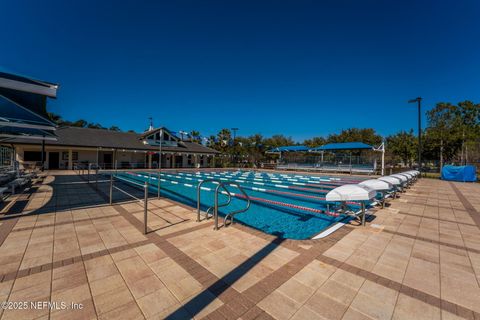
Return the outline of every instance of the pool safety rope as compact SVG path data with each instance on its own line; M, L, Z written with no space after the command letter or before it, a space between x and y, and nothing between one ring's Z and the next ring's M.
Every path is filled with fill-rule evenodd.
M314 181L310 180L306 181L300 181L297 179L276 179L251 177L235 174L224 174L204 173L200 173L198 172L194 175L206 175L218 177L224 177L234 179L232 178L239 179L249 181L260 181L264 182L266 181L274 183L289 183L295 185L305 186L310 183L315 187L333 188L339 184L336 182L333 183L329 181ZM179 174L184 175L189 175L183 172L178 172Z
M318 185L313 185L312 184L313 188L309 188L299 187L300 186L306 186L306 184L301 183L303 184L297 183L295 186L283 184L278 184L261 182L257 182L249 180L241 180L237 177L230 177L230 179L226 178L230 176L222 176L206 174L202 174L203 177L210 177L217 178L220 180L225 181L232 180L239 183L246 183L258 185L275 187L280 188L286 188L294 190L308 191L314 193L327 193L333 189L334 187L330 189L320 189L320 187L324 188L328 188L328 186ZM195 175L183 173L182 172L181 176L194 176L197 178L201 175ZM285 183L284 181L280 181L280 183Z
M240 180L223 178L217 178L220 180L224 181L228 181L230 180L239 183L241 183L243 188L249 189L254 188L249 186L245 185L245 183L253 184L262 186L282 188L303 191L307 191L313 193L319 193L324 194L329 192L330 190L321 189L315 188L314 189L294 186L281 185L277 184L273 184L254 182L248 182ZM168 175L165 176L171 177L177 179L185 179L185 174L180 177L175 176L166 174ZM310 197L313 198L316 196L310 196L302 194L294 194L301 198L302 196L306 198ZM201 180L198 176L193 179L199 179L196 181L200 182ZM207 175L203 177L212 177ZM262 192L262 190L258 191ZM277 190L273 190L271 191L275 191Z
M251 201L267 203L269 204L286 207L293 208L299 210L328 215L329 216L337 217L341 215L340 213L332 212L324 210L301 206L287 203L278 201L271 200L263 198L248 196ZM244 195L231 192L231 196L245 200L246 198ZM177 182L177 184L192 188L197 188L193 184L181 183ZM126 173L143 178L148 177L140 174L131 172ZM200 189L207 191L213 191L211 188L203 187ZM221 193L227 195L226 191L221 191ZM164 179L160 179L161 181L165 181ZM155 179L157 178L151 177ZM356 203L351 203L354 204Z
M290 181L307 180L304 182L324 183L326 184L339 185L351 183L355 184L364 181L357 179L348 179L332 177L330 178L311 176L294 175L294 176L289 175L277 174L276 175L272 174L245 173L241 173L241 171L235 173L230 171L223 171L219 172L213 171L208 171L213 174L230 175L234 175L248 178L249 177L253 177L258 178L260 177L268 179L283 180ZM200 170L195 173L202 173Z
M242 185L242 188L253 191L268 193L279 194L289 195L301 198L305 198L314 199L322 201L325 201L325 197L321 197L290 192L261 188L253 187ZM170 178L175 179L185 179L182 177L180 178L173 175L165 174L161 174L163 175ZM145 178L149 177L148 176L139 174L137 173L129 172L127 173L132 174ZM211 188L205 187L202 186L201 189L207 191L211 191ZM174 184L179 184L179 182L169 180ZM200 182L203 180L199 179L195 182ZM188 180L194 181L193 180L195 179L188 178ZM154 177L150 177L155 180L158 178ZM190 184L184 184L182 185L190 186ZM162 181L167 181L164 179L159 179Z
M203 174L218 176L223 176L233 178L243 179L248 180L261 181L270 180L270 182L274 182L279 183L284 182L288 182L296 185L311 186L315 187L320 186L333 189L337 186L350 183L357 183L363 180L349 180L335 181L323 179L313 179L313 177L307 178L299 178L305 181L301 181L297 179L287 178L281 178L261 177L257 175L241 175L229 172L219 173L220 174L210 173L205 173L197 172L196 175ZM187 174L185 173L179 172L179 174Z
M310 195L296 193L284 191L274 190L269 189L252 187L248 186L242 185L242 188L253 191L268 193L289 195L295 197L302 198L315 199L321 201L326 201L325 197L321 197ZM174 175L165 174L161 174L174 179L186 179L190 181L194 181L194 179L198 180L195 182L201 182L202 180L198 178L189 178L183 176L179 177ZM345 204L354 205L359 205L359 203L351 201L349 201ZM201 189L207 191L211 191L211 189L206 187L201 187ZM137 176L148 177L145 175L143 175L135 173ZM241 183L242 181L235 180L233 181ZM297 188L300 189L304 189L311 190L306 188ZM173 182L173 184L178 184L178 182ZM190 184L183 184L187 186L190 186ZM156 177L152 177L152 179L157 179ZM163 178L161 181L165 181ZM229 180L227 179L221 179L224 180ZM130 172L130 174L135 174Z

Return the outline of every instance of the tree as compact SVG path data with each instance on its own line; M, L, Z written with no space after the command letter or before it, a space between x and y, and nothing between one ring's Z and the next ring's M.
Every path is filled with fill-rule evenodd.
M316 147L323 145L326 143L326 139L322 137L313 137L313 138L305 140L304 139L303 145L313 148Z
M111 131L121 131L121 129L117 126L112 126L108 129Z
M326 142L329 143L354 142L363 142L370 145L377 146L382 143L382 137L376 133L374 129L370 128L351 128L349 129L345 129L340 132L340 134L331 134L327 137Z
M87 128L98 129L106 129L103 126L98 123L88 123L87 126Z
M87 127L88 123L88 122L82 119L76 121L72 123L71 122L71 126L78 127Z
M192 130L190 133L191 141L193 142L200 143L201 137L199 136L201 136L199 131Z
M278 147L283 146L295 145L296 144L292 138L291 137L287 137L283 135L279 134L275 135L272 136L272 137L265 139L264 143L267 147L269 149Z
M468 161L468 145L473 142L474 144L477 139L478 141L480 122L480 104L475 104L471 101L465 101L458 103L456 113L457 119L456 124L460 128L462 137L461 156L461 164L466 164Z
M457 121L457 107L449 103L440 102L432 109L427 112L427 120L428 126L425 132L424 147L422 151L427 157L430 150L435 154L439 154L440 160L440 171L442 170L445 160L451 160L458 151L460 146L459 143L458 129L455 124Z
M57 114L49 112L47 114L50 120L51 120L55 123L59 125L63 122L63 120L61 116Z
M417 154L417 141L415 137L412 128L409 132L403 131L393 135L387 137L386 142L386 150L398 159L399 159L406 165L411 166L414 159Z

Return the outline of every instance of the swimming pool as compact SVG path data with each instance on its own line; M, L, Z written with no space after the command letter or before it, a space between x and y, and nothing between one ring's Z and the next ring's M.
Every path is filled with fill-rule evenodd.
M235 221L276 236L291 239L309 239L337 223L350 217L327 211L326 193L338 186L350 183L359 183L357 179L346 177L317 176L241 171L178 171L176 172L162 172L160 179L161 191L162 196L196 208L197 204L197 186L201 181L209 179L217 179L221 181L230 181L238 183L248 195L251 201L251 205L248 211L235 215ZM150 191L157 192L158 178L158 172L125 172L116 174L123 179L134 182L150 181ZM226 207L219 207L219 214L223 215L246 207L246 201L236 187L227 186L233 197L230 204ZM212 182L205 182L201 188L201 208L205 211L214 204L214 191L217 185ZM359 203L348 203L352 210L359 209ZM228 197L224 194L219 194L219 203L224 202Z

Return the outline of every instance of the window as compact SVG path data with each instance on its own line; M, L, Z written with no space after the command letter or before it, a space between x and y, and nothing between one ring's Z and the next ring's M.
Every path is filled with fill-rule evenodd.
M62 160L68 160L69 156L69 152L68 151L66 152L62 152ZM72 152L72 160L74 161L78 160L78 152Z

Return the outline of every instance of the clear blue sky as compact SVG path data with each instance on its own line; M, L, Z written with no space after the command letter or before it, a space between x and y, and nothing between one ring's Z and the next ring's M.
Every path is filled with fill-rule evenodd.
M302 1L224 1L64 1L11 0L2 2L0 13L0 68L60 84L58 100L51 102L49 109L70 120L81 118L108 126L117 125L124 129L144 130L151 115L156 125L164 125L174 130L198 130L204 135L213 134L223 127L239 127L239 135L258 133L268 136L280 132L299 140L317 135L323 135L351 127L372 127L385 136L402 129L416 128L416 108L405 101L420 95L424 97L425 107L431 107L438 101L480 100L480 1L357 1Z

